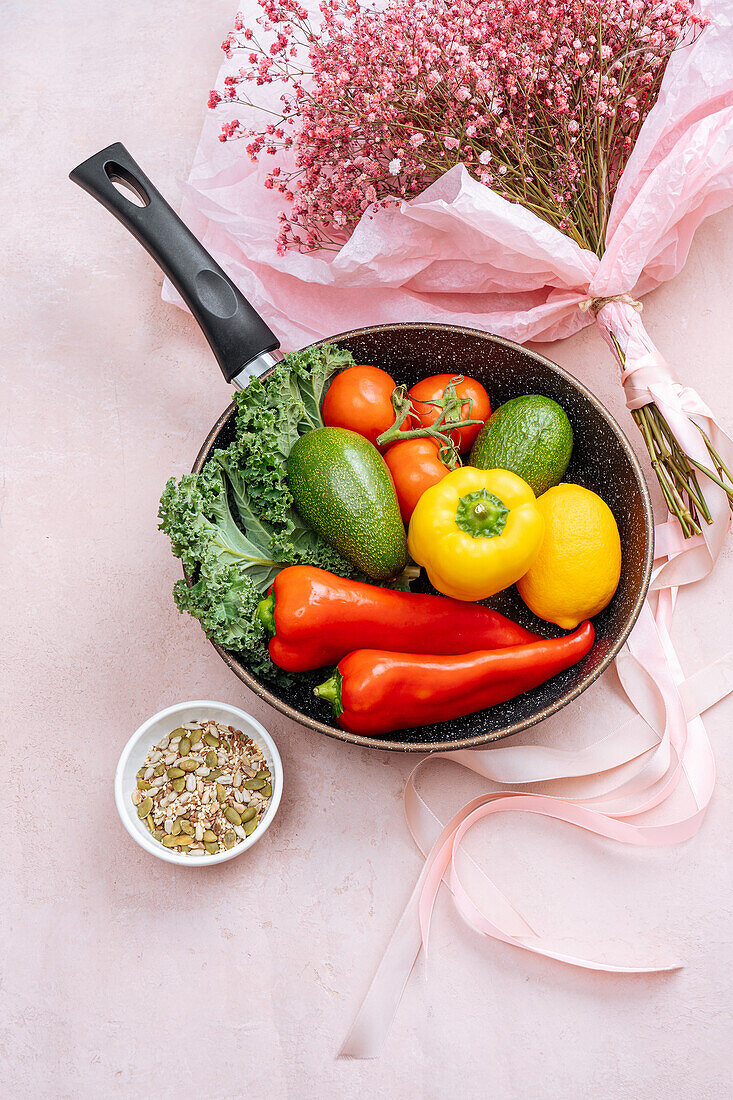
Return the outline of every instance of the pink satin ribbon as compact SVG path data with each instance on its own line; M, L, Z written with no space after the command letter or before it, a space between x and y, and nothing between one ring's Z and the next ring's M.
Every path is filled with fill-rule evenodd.
M671 641L670 628L679 587L708 575L721 549L730 518L726 494L709 480L703 488L715 522L696 538L685 541L676 521L671 519L656 528L655 572L649 597L616 665L623 688L637 713L619 729L586 748L571 751L538 746L512 746L434 754L422 760L411 773L403 796L407 825L426 862L340 1054L345 1057L378 1058L409 976L421 950L427 950L432 914L441 882L448 886L459 913L475 931L530 952L588 969L620 973L649 973L679 968L680 961L655 956L644 966L594 960L560 951L544 940L481 870L482 903L473 900L459 873L458 862L464 837L478 822L497 813L525 812L558 820L622 844L665 847L688 839L698 831L714 789L715 764L700 714L733 691L733 651L686 679ZM611 301L596 317L609 343L613 331L625 354L624 385L630 409L654 399L687 452L707 463L707 452L694 422L701 423L728 464L733 466L733 445L696 393L675 383L631 306ZM440 821L418 792L417 774L437 758L448 759L505 788L471 800L447 824ZM639 821L646 812L669 803L667 818L663 823ZM541 783L559 784L553 795L515 789ZM675 807L673 796L681 785L689 790L686 808Z

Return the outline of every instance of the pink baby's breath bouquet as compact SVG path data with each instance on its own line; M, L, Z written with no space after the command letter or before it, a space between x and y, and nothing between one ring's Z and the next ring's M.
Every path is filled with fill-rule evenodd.
M691 42L706 24L688 0L660 4L649 0L550 0L390 0L383 6L363 6L355 0L322 0L317 30L299 0L259 0L263 13L256 28L245 28L241 15L222 48L246 61L240 72L226 76L222 93L211 91L210 107L223 102L260 106L251 86L280 85L280 109L259 130L233 119L222 124L221 140L244 137L250 158L293 150L286 167L273 166L263 184L280 192L286 201L277 249L340 249L371 204L415 197L453 165L464 164L474 177L509 201L517 202L598 255L602 255L613 196L644 119L655 102L670 53Z
M320 258L310 271L312 282L345 288L370 284L433 296L439 310L423 309L420 319L461 310L442 307L447 294L487 294L499 307L485 327L513 339L554 338L596 320L622 367L627 400L650 452L665 500L687 537L701 534L733 498L730 452L709 410L682 395L635 313L641 308L636 296L669 276L661 269L687 248L693 222L729 200L731 165L730 119L719 119L697 161L692 129L731 103L730 87L713 87L722 74L707 73L709 97L702 112L693 94L686 113L688 159L700 178L677 179L661 208L651 213L662 255L648 255L649 209L626 213L678 136L669 125L627 181L628 169L653 117L672 57L694 52L698 38L717 37L730 26L722 17L715 28L685 0L389 0L376 6L351 0L321 0L315 21L299 0L259 0L260 15L249 27L241 14L222 46L233 63L209 105L226 112L219 140L240 139L250 162L272 158L259 183L281 198L272 242L278 258L297 270L292 253ZM381 307L368 320L387 320ZM496 263L496 245L505 255Z

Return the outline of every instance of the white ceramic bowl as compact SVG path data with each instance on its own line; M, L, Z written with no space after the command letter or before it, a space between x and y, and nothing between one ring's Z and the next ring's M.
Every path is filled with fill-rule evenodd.
M125 746L118 763L115 776L115 800L122 823L133 839L145 850L163 861L189 867L211 866L235 858L253 846L262 837L277 813L283 790L282 764L278 750L271 736L255 718L242 710L229 704L207 700L200 700L177 704L160 711L140 726ZM136 785L136 776L149 750L164 736L185 723L199 720L211 720L240 730L260 747L271 772L272 795L266 811L256 830L247 838L240 841L231 849L211 855L192 856L172 851L153 838L144 822L139 819L131 797Z

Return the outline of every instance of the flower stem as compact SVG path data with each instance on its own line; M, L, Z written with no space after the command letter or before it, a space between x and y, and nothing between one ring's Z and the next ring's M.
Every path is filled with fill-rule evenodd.
M726 492L730 506L733 511L733 476L701 427L693 421L703 437L716 472L705 466L684 452L660 409L652 402L632 411L632 415L641 432L669 512L679 520L685 539L701 533L701 521L712 525L713 519L697 477L698 470ZM611 339L621 365L625 366L625 355L616 336L612 332ZM724 478L731 484L726 484Z

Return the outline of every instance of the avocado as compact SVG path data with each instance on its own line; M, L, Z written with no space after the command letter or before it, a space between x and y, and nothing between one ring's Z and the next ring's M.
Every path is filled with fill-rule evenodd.
M481 469L500 468L510 470L524 479L538 496L561 481L569 464L573 443L572 429L567 416L559 404L550 398L540 395L526 395L508 401L495 410L481 430L474 444L470 457L471 465Z
M307 433L296 441L287 460L287 479L296 509L306 523L345 558L373 580L382 581L394 578L405 568L407 557L406 536L391 475L377 448L367 439L353 431L336 427L322 427Z

